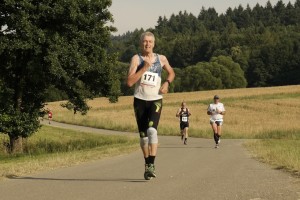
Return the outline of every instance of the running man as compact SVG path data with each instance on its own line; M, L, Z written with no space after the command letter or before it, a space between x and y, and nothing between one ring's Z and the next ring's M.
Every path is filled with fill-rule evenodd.
M215 95L214 98L214 103L213 103L209 105L207 110L207 114L211 116L210 119L210 123L212 127L214 135L214 139L216 144L215 148L219 148L220 139L221 135L221 127L223 123L223 114L224 116L226 112L223 103L220 103L220 99L218 95Z
M177 112L175 116L180 118L180 125L181 137L182 141L184 138L184 145L187 145L188 132L189 124L189 117L191 114L189 110L186 106L186 102L182 102L181 107Z
M158 143L157 130L162 108L162 94L168 93L169 86L176 76L166 57L153 52L153 49L155 45L155 36L150 32L145 32L140 36L141 53L137 54L132 57L127 80L127 84L130 88L135 84L134 97L134 107L135 115L140 136L140 144L145 160L145 170L144 177L147 181L156 176L154 163L157 152ZM163 68L168 73L167 80L163 83L161 83L161 75Z

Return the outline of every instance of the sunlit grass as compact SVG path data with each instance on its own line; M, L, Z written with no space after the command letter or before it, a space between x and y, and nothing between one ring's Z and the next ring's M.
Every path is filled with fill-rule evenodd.
M190 120L190 135L196 137L211 137L211 128L209 124L209 116L206 115L206 110L208 105L211 101L213 95L218 94L225 105L227 112L224 120L223 133L223 138L267 138L265 137L278 138L283 133L288 133L289 137L298 137L296 132L300 130L300 123L296 123L291 119L297 119L300 113L300 86L286 86L282 87L238 89L208 91L168 94L164 96L164 102L162 114L159 126L159 135L179 135L179 121L175 114L180 105L181 101L186 101L188 107L192 113ZM74 115L72 111L68 111L60 106L61 102L50 103L48 106L53 112L54 120L62 122L100 128L127 131L137 132L137 127L132 106L133 102L133 97L120 97L119 102L115 104L110 104L106 98L98 98L88 102L92 108L87 115L83 116L79 114ZM283 138L287 138L284 134Z
M245 143L249 150L253 152L256 158L264 162L268 163L272 165L276 168L279 169L283 169L293 173L298 176L300 176L300 140L288 140L280 139L282 140L274 139L270 139L266 140L258 140Z
M0 145L0 179L9 176L17 176L32 173L39 171L52 169L65 166L69 166L91 160L96 160L101 158L130 152L138 149L138 139L124 136L113 136L101 135L57 128L43 126L39 131L24 142L24 153L12 156L4 153L3 145ZM1 141L7 141L8 137L2 134L0 137Z

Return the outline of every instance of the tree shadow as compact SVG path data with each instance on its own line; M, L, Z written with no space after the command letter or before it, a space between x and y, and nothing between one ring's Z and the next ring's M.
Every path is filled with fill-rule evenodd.
M195 146L160 146L157 148L163 148L161 149L166 148L167 149L168 148L172 148L176 149L180 148L185 149L207 149L212 147Z
M21 177L10 175L11 176L7 176L7 178L15 180L29 180L46 181L62 181L79 182L116 182L124 182L139 183L148 182L147 180L141 179L134 179L120 178L116 178L98 179L82 179L76 178L78 179L66 178L57 178L39 177Z

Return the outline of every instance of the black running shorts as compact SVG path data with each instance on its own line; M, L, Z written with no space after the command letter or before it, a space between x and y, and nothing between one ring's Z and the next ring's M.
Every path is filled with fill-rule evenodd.
M180 125L180 130L184 130L184 129L189 127L189 122L181 122Z
M150 127L157 129L161 113L162 107L162 99L151 101L147 101L136 98L134 98L134 107L135 115L140 135L141 138L146 137L147 137L147 129Z

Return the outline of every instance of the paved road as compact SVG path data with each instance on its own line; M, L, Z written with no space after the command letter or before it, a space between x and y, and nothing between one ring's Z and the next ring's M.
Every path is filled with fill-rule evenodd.
M271 169L271 167L251 159L250 155L242 146L243 140L222 140L221 149L214 149L212 140L191 138L187 147L181 144L179 137L160 137L159 155L156 161L158 178L147 182L143 178L143 159L140 152L135 152L131 154L109 158L72 167L64 168L34 175L14 178L0 182L0 200L7 200L51 200L55 199L72 200L120 200L124 199L133 200L181 200L185 199L194 200L300 200L300 180L280 171ZM83 129L79 127L67 125L71 129ZM92 132L104 132L94 128ZM59 126L58 122L52 125ZM112 134L120 134L113 131Z

